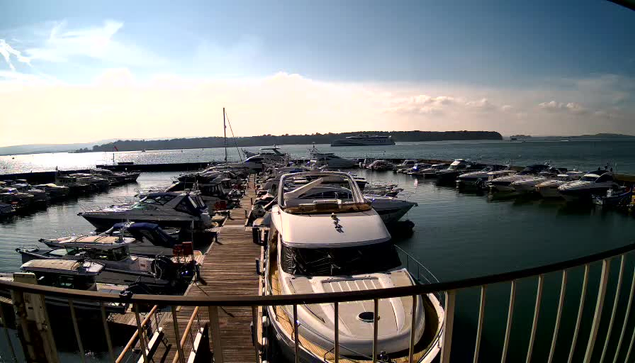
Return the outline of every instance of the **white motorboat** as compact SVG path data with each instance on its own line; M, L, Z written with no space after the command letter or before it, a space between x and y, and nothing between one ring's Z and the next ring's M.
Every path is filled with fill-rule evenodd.
M514 182L532 178L537 175L541 172L551 167L545 164L534 164L526 167L521 171L517 173L505 176L501 176L496 178L489 181L488 182L491 192L514 192L515 190L511 184Z
M375 160L365 168L375 171L385 171L392 170L394 169L394 165L388 161L386 160Z
M267 251L265 293L271 295L285 295L367 290L415 285L413 277L402 267L389 233L378 214L373 210L349 174L323 171L282 176L280 183L283 189L278 195L278 202L271 210L271 232ZM438 337L444 318L444 312L436 295L430 294L415 298L408 297L379 300L379 316L374 317L372 301L364 301L340 304L339 315L335 317L333 304L297 305L297 323L301 328L298 336L300 353L299 360L303 362L316 362L333 361L333 340L335 319L339 320L340 359L372 359L374 321L378 320L377 350L393 361L407 361L411 331L414 330L416 362L432 362L440 351L442 341L424 342L425 336ZM266 309L268 317L286 355L292 357L294 350L292 306L271 306ZM334 199L331 194L313 193L313 189L338 185L350 190L349 199ZM310 180L297 186L293 180L299 177ZM412 317L413 302L416 306L416 317Z
M22 272L0 274L0 280L35 284L54 287L116 294L120 294L128 290L128 286L122 285L98 283L96 279L103 271L105 265L95 262L58 259L49 259L45 260L33 260L23 264L20 268ZM45 302L52 318L63 317L68 320L69 299L62 297L50 296L45 298ZM75 300L74 305L77 314L81 315L83 319L101 319L100 308L100 303L96 301L89 301ZM106 302L103 305L107 313L125 313L128 304ZM10 297L9 290L0 291L0 295Z
M437 173L441 170L447 169L450 165L446 163L438 163L436 164L432 164L430 167L422 169L418 169L417 172L413 171L411 175L424 178L435 178L437 177Z
M508 171L508 166L498 165L489 165L481 170L460 174L457 178L456 183L458 188L463 188L476 187L484 185L493 175L497 175L499 172Z
M111 228L104 232L97 235L76 235L47 239L43 238L38 241L53 249L64 248L89 248L95 244L119 246L126 246L131 254L145 256L155 256L159 255L168 256L172 256L174 247L179 244L178 239L179 230L165 230L156 224L140 222L133 222L123 223L115 223Z
M198 195L190 193L180 193L162 192L149 194L139 201L133 204L114 206L96 210L78 213L99 230L106 230L118 222L132 221L156 223L162 226L185 228L203 229L211 226L211 218L203 201Z
M388 225L398 221L411 209L418 204L416 203L388 196L366 195L365 196L371 203L372 207L379 215L385 224Z
M289 159L288 154L280 152L278 147L274 146L275 147L261 148L258 154L253 155L247 158L242 164L252 170L263 170L263 165L270 164L286 164Z
M357 167L358 165L357 161L352 160L339 157L333 153L329 153L321 152L314 146L310 151L310 163L309 161L311 167L325 167L331 169L345 169Z
M46 183L44 184L40 184L33 186L37 189L44 190L48 194L49 198L53 201L66 199L70 195L70 191L69 187L57 185L53 183Z
M541 183L556 177L556 176L561 174L566 173L566 169L549 168L542 172L537 175L521 179L514 182L509 185L514 189L514 191L521 194L532 193L536 192L536 186Z
M31 248L19 248L15 250L21 254L23 263L33 260L50 260L57 259L81 261L85 260L98 261L105 266L97 278L97 282L115 284L130 285L139 283L145 285L148 289L148 293L162 294L180 290L183 286L187 286L194 275L196 266L195 260L184 264L176 262L164 256L157 256L153 258L131 255L126 244L116 243L104 243L105 239L97 239L92 243L83 243L82 248L72 243L65 243L63 248L48 250L42 250L37 247Z
M590 201L593 195L604 196L609 189L618 189L619 185L615 181L612 173L606 170L599 170L597 171L585 174L580 180L568 182L558 187L558 191L566 201L577 201L581 200Z
M417 161L415 160L405 159L402 163L395 165L394 170L394 172L399 173L405 173L410 170L416 165L417 165Z
M568 182L580 179L585 173L578 171L568 171L567 173L559 174L555 178L549 179L540 183L535 186L536 191L544 198L562 198L562 196L557 189L562 185Z

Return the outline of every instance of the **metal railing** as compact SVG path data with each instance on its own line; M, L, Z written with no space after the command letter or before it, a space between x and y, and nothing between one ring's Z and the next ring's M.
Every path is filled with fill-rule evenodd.
M383 299L407 297L415 298L429 294L443 294L445 315L438 340L441 345L440 362L450 362L457 292L468 288L479 288L480 294L473 361L478 362L485 322L484 315L488 286L504 282L510 283L509 300L500 362L507 362L517 291L518 280L537 277L533 316L525 359L529 363L534 355L545 278L547 274L559 272L561 276L558 304L551 341L548 362L554 361L554 353L561 334L560 326L565 306L565 295L570 269L577 267L584 267L575 327L569 348L568 361L572 362L576 349L584 350L583 362L588 362L601 351L600 361L608 361L612 353L613 362L617 362L626 349L625 362L630 359L635 338L635 328L628 338L627 333L631 312L635 283L635 272L628 287L623 287L627 258L635 248L635 243L567 261L509 272L448 282L433 282L420 285L372 290L310 294L255 296L207 296L203 297L139 295L123 296L87 291L70 290L15 282L0 281L0 290L10 291L16 305L28 295L32 304L36 297L42 302L51 298L68 300L79 353L83 361L84 350L75 310L80 302L98 303L111 361L122 361L115 357L106 319L104 307L111 303L129 304L134 310L143 361L150 361L147 334L139 313L140 307L158 305L171 308L173 313L173 328L175 333L177 352L173 362L182 361L186 355L182 348L188 335L193 343L194 339L190 332L196 318L201 326L200 315L203 307L208 308L208 324L211 331L214 360L223 363L223 337L218 318L218 309L224 307L251 307L252 321L256 322L257 307L291 306L293 319L293 341L295 352L300 353L304 348L300 341L302 336L298 322L298 305L333 303L335 313L334 352L333 361L338 362L342 350L339 341L339 308L342 303L358 301L372 301L375 318L379 313L379 302ZM601 262L601 271L593 315L588 336L580 335L586 301L591 264ZM620 263L607 330L599 334L610 275L611 262L615 258ZM177 306L191 306L195 308L184 331L180 331L176 317ZM373 322L373 334L372 361L376 362L381 348L378 344L379 326L376 318ZM17 305L17 325L22 334L28 333L28 316ZM414 361L415 329L411 329L408 362ZM618 309L621 292L628 288L628 303L625 309ZM27 361L37 360L31 348L23 346L30 341L21 339ZM614 349L608 349L611 338L619 337ZM48 315L43 313L43 326L48 325ZM412 318L416 315L417 304L413 304ZM0 317L4 324L6 314L0 311ZM255 348L258 354L261 343L256 341ZM424 275L420 266L417 275ZM623 315L618 317L618 310L623 310Z

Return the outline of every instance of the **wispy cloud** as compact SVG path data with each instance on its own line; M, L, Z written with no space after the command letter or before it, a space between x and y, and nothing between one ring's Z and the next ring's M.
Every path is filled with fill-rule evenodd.
M16 70L11 58L15 58L19 62L24 63L30 65L31 59L27 57L23 56L21 52L15 49L10 45L3 39L0 39L0 55L2 55L5 61L11 70L15 72Z
M568 112L574 114L584 114L590 111L584 107L580 104L575 102L571 102L565 103L552 100L553 101L539 103L538 106L541 109L551 112Z

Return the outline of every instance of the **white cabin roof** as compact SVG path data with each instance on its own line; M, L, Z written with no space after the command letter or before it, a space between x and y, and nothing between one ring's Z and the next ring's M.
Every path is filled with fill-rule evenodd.
M351 212L336 214L294 214L286 213L276 206L272 211L272 219L282 238L283 243L291 247L306 248L332 248L358 246L379 243L389 241L391 237L379 215L373 210L361 212Z

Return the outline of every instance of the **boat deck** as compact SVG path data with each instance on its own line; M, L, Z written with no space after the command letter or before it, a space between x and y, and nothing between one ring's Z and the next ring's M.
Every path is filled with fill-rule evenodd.
M218 296L241 295L254 296L258 294L258 276L255 270L255 259L260 258L260 247L252 243L252 233L244 228L246 211L250 209L250 199L254 197L253 183L250 181L247 191L241 202L241 207L231 211L231 215L219 232L217 241L212 244L205 255L200 269L202 281L192 282L185 295L197 297L220 295ZM252 311L250 307L226 307L218 310L223 352L225 362L256 362L257 356L252 341L251 331ZM154 356L154 361L172 362L177 351L172 313L167 313L161 322L168 344L168 348L162 345ZM176 310L180 336L182 338L187 324L194 311L194 307L182 307ZM208 308L201 308L198 313L198 319L195 319L191 330L194 335L199 323L209 321ZM185 359L190 356L192 339L188 337L183 347Z

